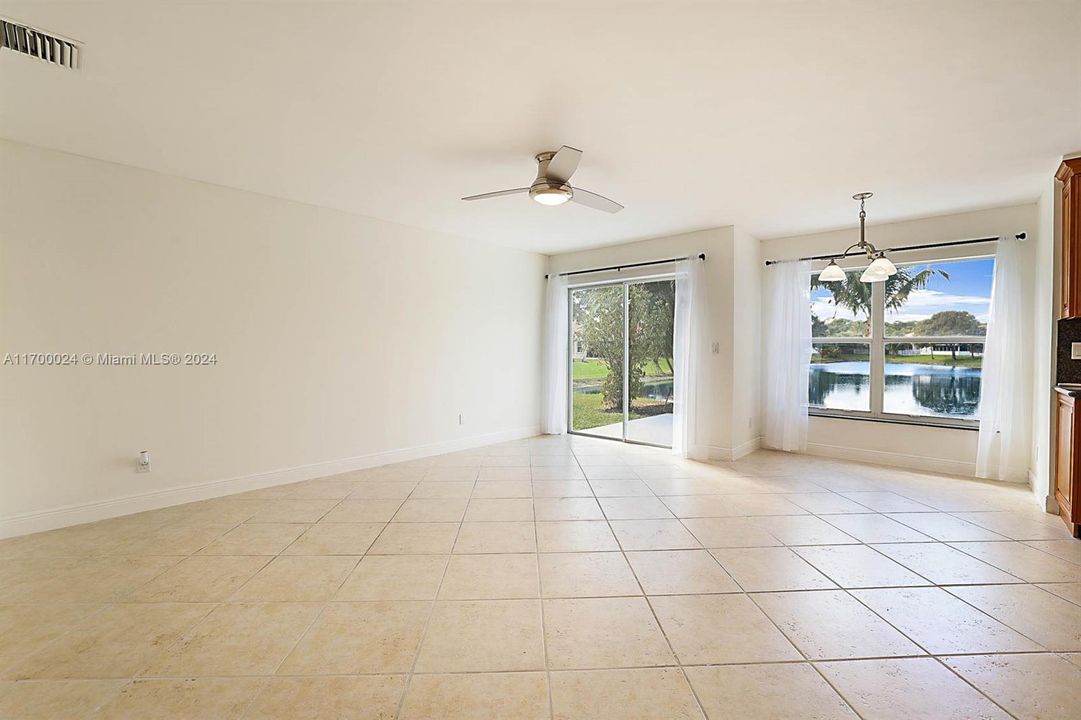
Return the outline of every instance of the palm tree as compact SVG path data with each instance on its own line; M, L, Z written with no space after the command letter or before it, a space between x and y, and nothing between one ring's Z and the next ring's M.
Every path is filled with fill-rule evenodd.
M949 281L949 274L945 271L934 268L927 268L914 274L910 274L910 269L905 267L898 267L897 273L885 280L885 305L887 309L899 310L907 301L910 295L914 290L923 289L935 275L941 276L944 280Z
M831 292L835 306L848 308L852 313L858 316L862 314L870 322L871 310L872 284L859 281L862 271L846 271L846 280L835 282L821 282L816 275L812 277L812 290L823 287ZM898 310L906 303L911 293L915 290L924 288L936 274L949 281L949 274L945 271L934 268L927 268L914 274L906 267L898 267L897 272L885 280L885 305L887 309Z

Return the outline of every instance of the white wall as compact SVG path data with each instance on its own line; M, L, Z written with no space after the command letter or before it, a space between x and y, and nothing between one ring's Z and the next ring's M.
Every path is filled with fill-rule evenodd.
M706 293L709 307L707 317L710 334L706 344L717 343L718 352L710 354L703 373L698 407L711 458L730 459L755 450L758 437L758 406L757 383L749 387L745 377L757 377L759 312L758 241L733 227L723 227L552 256L549 265L552 273L694 255L706 253ZM666 272L665 266L629 270L618 273L600 273L574 278L583 282L599 282Z
M969 430L936 428L858 420L811 417L809 432L809 449L810 453L966 475L974 474L977 433ZM1032 238L1041 233L1037 207L1035 203L880 225L868 222L867 239L879 247L887 247L999 236L1025 232ZM835 231L767 240L760 244L763 258L780 260L839 251L858 240L858 223L852 227ZM934 251L936 257L962 258L976 254L971 245ZM932 257L925 252L904 253L904 261L918 261ZM1020 270L1025 273L1030 288L1034 287L1034 261ZM1036 255L1038 243L1029 241L1030 254ZM1032 314L1036 317L1037 309L1033 294ZM846 265L853 266L859 261L850 259ZM820 269L825 263L815 263L815 269Z
M1061 205L1061 196L1057 181L1050 177L1037 205L1037 229L1029 238L1033 244L1034 276L1033 328L1032 445L1030 484L1038 502L1050 512L1057 512L1057 503L1054 497L1054 469L1053 455L1056 412L1052 388L1056 379L1056 362L1059 270L1058 253L1060 232L1056 221Z
M760 437L761 373L762 315L762 261L760 241L735 227L731 277L732 314L731 331L733 339L732 401L731 416L731 442L736 457L758 447Z
M540 334L544 257L362 217L8 142L0 140L0 354L42 352L94 353L215 352L219 363L211 367L0 367L0 534L14 534L529 434L538 425ZM134 457L143 448L152 452L153 472L135 474Z

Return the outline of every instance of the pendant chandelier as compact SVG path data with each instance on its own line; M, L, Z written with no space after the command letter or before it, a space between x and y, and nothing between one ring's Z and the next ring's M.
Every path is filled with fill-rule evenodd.
M872 192L861 192L852 197L860 202L859 220L860 224L860 237L859 242L849 246L839 257L846 257L851 249L856 248L866 253L867 257L871 262L861 276L859 281L867 283L882 282L898 271L892 262L885 256L885 252L879 250L871 243L865 240L865 221L866 215L864 206L865 200L873 196ZM819 281L830 282L844 281L846 277L844 270L838 266L834 257L819 275Z

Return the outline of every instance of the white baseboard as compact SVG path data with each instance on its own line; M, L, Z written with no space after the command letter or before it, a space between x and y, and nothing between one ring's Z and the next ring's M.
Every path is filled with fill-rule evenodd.
M707 449L709 461L732 461L732 452L731 448L710 445Z
M761 446L761 437L755 437L733 448L732 453L732 459L737 460L758 450Z
M213 481L125 496L102 501L56 508L0 518L0 538L12 537L187 503L362 469L411 460L539 435L539 427L530 427L387 451Z
M972 477L975 473L975 463L915 455L908 453L899 453L816 443L809 443L807 450L808 454L882 465Z
M759 449L761 440L759 436L731 448L720 446L709 446L709 459L719 461L732 461L737 460Z
M1047 482L1041 482L1036 472L1030 469L1028 476L1029 486L1033 494L1036 505L1049 514L1059 515L1060 511L1058 503L1053 491L1049 494L1045 493Z

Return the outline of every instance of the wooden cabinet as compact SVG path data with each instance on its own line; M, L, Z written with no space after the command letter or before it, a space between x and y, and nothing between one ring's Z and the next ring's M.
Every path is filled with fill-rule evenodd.
M1063 161L1055 177L1062 182L1061 261L1061 294L1060 317L1065 318L1081 318L1081 158Z
M1060 225L1061 237L1061 264L1060 317L1064 319L1081 318L1081 157L1063 161L1055 176L1062 184ZM1057 431L1055 457L1056 469L1055 496L1063 519L1074 536L1078 536L1081 528L1081 419L1075 409L1076 395L1058 390L1056 394Z
M1081 503L1075 501L1081 500L1081 459L1081 427L1075 414L1075 396L1060 391L1056 392L1057 404L1056 481L1055 496L1058 503L1061 516L1074 536L1078 536L1081 525Z

